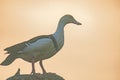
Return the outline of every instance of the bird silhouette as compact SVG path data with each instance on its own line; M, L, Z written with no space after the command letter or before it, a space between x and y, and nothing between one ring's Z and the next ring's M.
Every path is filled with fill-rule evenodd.
M6 52L7 50L7 54L9 54L5 60L0 64L4 66L11 64L15 59L20 58L28 62L32 63L32 72L30 73L34 74L36 73L35 70L34 64L39 61L40 66L42 70L43 74L46 73L47 73L44 67L43 68L43 64L42 61L49 58L53 56L63 47L64 43L64 28L66 24L71 23L78 25L81 25L81 23L75 20L73 16L68 14L66 15L65 15L62 17L61 18L59 21L58 26L55 32L55 33L48 35L44 35L35 37L27 41L22 42L4 49Z

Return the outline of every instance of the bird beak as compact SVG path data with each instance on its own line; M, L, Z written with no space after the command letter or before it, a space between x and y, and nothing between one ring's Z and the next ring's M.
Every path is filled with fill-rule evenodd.
M77 21L75 21L74 24L81 25L83 24Z

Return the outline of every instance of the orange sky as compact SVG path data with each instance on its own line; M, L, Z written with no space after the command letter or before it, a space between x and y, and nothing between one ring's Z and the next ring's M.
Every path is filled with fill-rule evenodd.
M70 24L65 27L65 44L61 51L56 55L50 59L44 61L45 68L46 68L48 72L53 72L58 74L65 78L67 80L120 80L120 30L120 1L118 0L65 0L67 1L62 0L58 1L54 0L48 1L50 0L34 0L36 1L30 0L0 0L0 55L0 62L1 62L8 56L3 54L6 53L2 50L7 47L15 44L29 39L36 36L44 34L48 34L52 33L56 30L57 24L60 18L61 17L66 14L70 14L74 16L74 17L79 21L84 25L80 26ZM6 66L0 66L0 80L4 80L12 75L16 72L18 68L20 68L22 74L27 74L31 72L31 64L30 64L26 62L21 59L18 59L15 61L10 65L5 67ZM36 63L36 68L37 72L41 71L39 67L38 63Z

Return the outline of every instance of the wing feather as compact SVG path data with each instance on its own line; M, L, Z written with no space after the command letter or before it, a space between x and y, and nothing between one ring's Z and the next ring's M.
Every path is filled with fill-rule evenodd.
M31 44L35 42L40 39L47 38L51 37L49 36L51 35L41 35L43 36L38 36L31 39L27 41L22 42L12 46L5 48L4 50L8 52L9 54L16 53L23 50L23 49L27 47L27 45Z

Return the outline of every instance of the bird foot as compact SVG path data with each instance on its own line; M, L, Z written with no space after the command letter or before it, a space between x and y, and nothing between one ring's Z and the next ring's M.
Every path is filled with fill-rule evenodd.
M31 75L35 75L36 74L34 70L33 72L32 70Z
M31 72L31 73L29 74L34 75L36 74Z
M48 72L44 71L43 70L43 74L46 74Z

